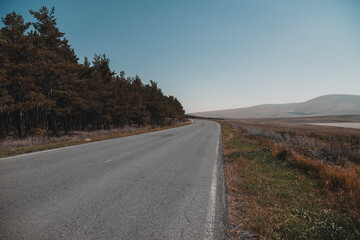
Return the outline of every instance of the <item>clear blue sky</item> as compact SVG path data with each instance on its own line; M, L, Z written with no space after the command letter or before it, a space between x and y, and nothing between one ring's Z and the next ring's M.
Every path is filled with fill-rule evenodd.
M150 80L156 81L166 94L176 96L182 103L187 113L192 112L242 107L265 103L279 103L303 101L321 95L338 93L353 94L360 94L360 1L341 0L337 1L327 0L275 1L261 0L215 0L162 0L97 1L59 0L48 1L32 0L0 0L0 17L12 11L22 14L27 21L33 21L27 10L38 10L42 5L55 6L59 27L74 49L81 62L86 55L91 59L94 53L105 53L110 59L111 66L117 73L123 69L128 76L139 75L145 84Z

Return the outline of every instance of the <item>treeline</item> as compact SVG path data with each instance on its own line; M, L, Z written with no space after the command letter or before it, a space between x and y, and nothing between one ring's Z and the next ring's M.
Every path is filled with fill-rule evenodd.
M60 131L66 134L71 130L108 129L114 127L123 127L129 125L164 125L176 121L184 120L184 111L180 102L174 96L165 96L155 82L144 85L139 77L125 77L125 72L117 74L109 68L109 59L104 55L95 55L91 62L86 57L83 63L79 63L74 51L56 24L56 20L54 16L54 7L50 10L43 6L39 11L29 11L35 17L36 23L25 22L22 16L13 12L2 18L4 25L0 31L0 136L17 135L21 138L30 135L37 131L49 132L59 136Z

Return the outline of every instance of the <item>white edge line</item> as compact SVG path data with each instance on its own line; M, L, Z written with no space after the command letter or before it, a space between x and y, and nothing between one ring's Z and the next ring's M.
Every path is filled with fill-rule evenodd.
M133 135L116 138L109 139L91 142L77 144L75 145L62 147L44 150L37 151L29 153L25 153L23 154L0 158L0 162L17 158L21 158L34 155L46 153L51 152L61 151L61 150L74 148L89 145L98 144L98 143L110 141L123 138L135 136L140 135L142 134L135 134L137 135ZM144 134L146 133L141 133Z
M204 239L209 240L213 239L214 231L215 212L216 208L216 200L217 180L217 165L218 153L220 137L217 142L215 157L215 161L213 167L212 176L212 180L210 190L208 206L208 211L207 215L205 228Z
M4 157L0 158L0 162L5 162L13 159L18 160L22 159L21 158L44 153L53 152L59 151L65 149L69 149L87 145L97 144L97 143L110 141L123 138L132 137L141 135L146 134L151 134L162 131L171 130L175 128L171 128L169 129L165 129L157 131L145 133L136 134L128 136L118 137L110 139L103 140L85 143L82 143L71 146L67 146L58 148L44 150L36 151L34 152L21 154L7 157ZM185 125L183 126L187 126L189 125Z

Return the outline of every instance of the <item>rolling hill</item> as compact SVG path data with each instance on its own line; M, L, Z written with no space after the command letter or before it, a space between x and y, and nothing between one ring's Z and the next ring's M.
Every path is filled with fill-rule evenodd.
M235 118L239 119L244 118L268 118L289 117L312 116L346 115L360 115L360 95L332 94L334 95L325 95L300 103L276 104L270 104L258 105L250 107L214 111L191 113L189 115L202 117L221 118Z

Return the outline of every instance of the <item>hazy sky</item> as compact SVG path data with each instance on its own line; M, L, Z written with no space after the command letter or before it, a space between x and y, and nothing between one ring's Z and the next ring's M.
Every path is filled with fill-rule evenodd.
M208 0L163 0L96 1L60 0L49 1L31 0L0 0L0 17L12 11L22 14L27 21L33 21L27 10L37 10L43 5L55 7L59 27L74 49L82 63L84 56L92 58L94 53L105 53L110 59L111 66L117 73L123 69L128 76L139 75L145 84L150 80L156 81L166 94L176 96L181 102L187 112L235 108L265 103L279 103L303 101L320 95L337 93L360 94L360 1L303 0L295 1L218 0L214 1Z

